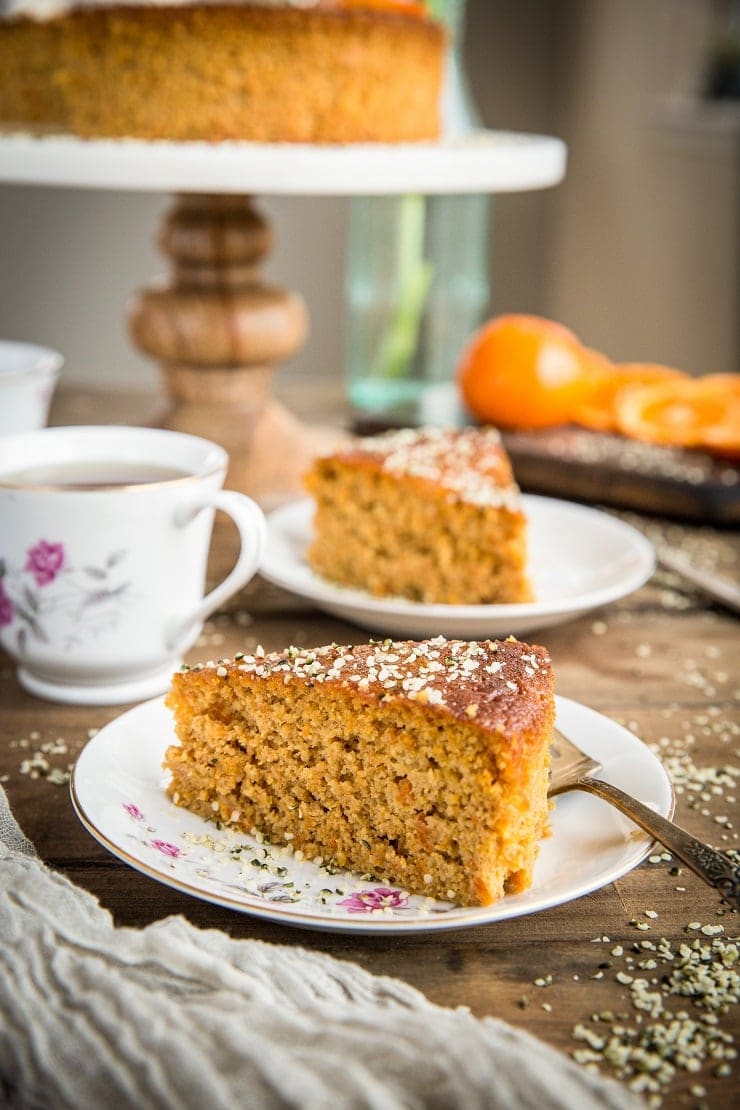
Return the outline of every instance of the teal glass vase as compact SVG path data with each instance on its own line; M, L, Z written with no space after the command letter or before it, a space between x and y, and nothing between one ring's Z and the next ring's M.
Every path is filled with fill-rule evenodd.
M348 394L353 424L359 430L418 424L454 425L462 420L454 377L456 363L465 344L484 317L490 300L488 257L491 211L490 196L478 194L434 195L432 185L428 194L355 197L350 202L347 261L345 274L346 316L345 349ZM480 126L468 86L462 59L465 0L439 0L439 14L446 22L450 36L442 103L443 139L457 137Z

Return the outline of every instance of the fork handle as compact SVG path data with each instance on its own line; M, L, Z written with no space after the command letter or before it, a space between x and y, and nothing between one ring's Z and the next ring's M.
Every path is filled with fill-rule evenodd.
M730 856L705 844L671 821L658 814L614 785L595 778L583 777L573 782L572 787L592 793L613 804L653 837L660 842L707 883L718 890L726 902L736 909L740 909L740 864L733 861Z

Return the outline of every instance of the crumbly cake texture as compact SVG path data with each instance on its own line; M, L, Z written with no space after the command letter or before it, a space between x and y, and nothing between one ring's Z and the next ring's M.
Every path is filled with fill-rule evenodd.
M367 591L376 596L399 596L426 603L471 604L527 602L533 597L526 571L526 520L511 467L496 428L406 429L360 440L349 448L316 459L304 482L316 502L312 541L305 556L314 571L328 580Z
M225 3L143 7L126 5L70 10L44 21L23 17L0 20L0 120L6 126L70 132L82 137L124 137L179 140L344 143L369 141L398 142L437 138L439 131L439 104L445 36L440 24L403 8L377 7L369 0L367 6L320 4L308 9Z
M547 788L554 703L551 662L544 648L515 641L466 642L440 638L421 642L388 640L349 647L332 645L310 650L291 648L282 653L245 655L176 673L166 701L173 713L179 743L169 747L163 763L172 775L167 790L174 804L244 832L262 835L328 867L347 868L403 887L406 891L471 905L487 904L530 886L539 840L548 830Z

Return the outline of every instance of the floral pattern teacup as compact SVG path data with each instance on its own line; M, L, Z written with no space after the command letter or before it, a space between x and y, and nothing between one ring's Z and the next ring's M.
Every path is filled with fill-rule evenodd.
M0 643L17 661L19 682L30 691L53 700L83 704L114 704L160 693L199 632L206 616L244 585L259 567L267 532L261 509L245 495L221 489L227 466L226 452L207 440L164 430L117 427L51 428L0 439ZM204 598L205 573L215 508L232 516L241 536L241 550L236 565L224 581ZM122 484L110 480L110 470L126 466L134 476ZM89 471L90 480L68 479L75 469ZM134 477L149 468L148 478Z

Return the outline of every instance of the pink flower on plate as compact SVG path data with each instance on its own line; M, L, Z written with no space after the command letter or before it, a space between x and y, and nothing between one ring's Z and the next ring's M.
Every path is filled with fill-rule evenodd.
M14 618L14 611L12 602L5 590L2 578L0 578L0 627L12 623Z
M366 913L389 908L394 909L408 907L409 898L405 891L381 887L354 892L346 898L338 902L338 905L346 907L349 913Z
M27 561L23 569L33 575L37 586L43 586L52 582L63 567L65 562L65 551L62 543L50 543L41 539L37 544L29 549L27 553Z
M131 818L137 821L143 820L144 815L134 803L122 803L124 810L129 814Z
M150 841L150 845L165 855L174 858L181 856L181 850L178 846L160 839L154 839Z

